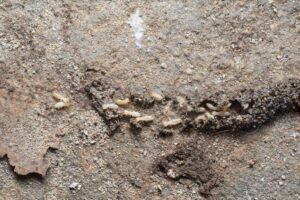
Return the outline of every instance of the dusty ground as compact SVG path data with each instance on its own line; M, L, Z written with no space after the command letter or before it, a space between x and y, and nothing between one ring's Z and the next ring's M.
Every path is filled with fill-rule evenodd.
M299 92L300 65L299 60L299 34L300 4L296 1L272 0L266 1L67 1L44 1L30 2L1 0L0 5L0 158L0 199L207 199L300 199L299 139L300 135ZM155 117L153 121L137 130L133 128L128 117L120 116L124 108ZM215 112L225 112L224 105L233 104L228 108L229 116L219 116L193 124L201 109L208 103L213 103L217 111L206 108L206 117ZM104 105L118 99L130 98L129 104L109 114L102 109ZM52 96L53 91L71 99L71 106L59 111L53 107L57 103ZM161 123L173 119L181 119L180 125L163 129ZM245 91L249 95L243 100L234 100ZM210 127L222 127L223 120L233 125L225 126L226 130ZM152 97L153 91L164 99L159 100ZM187 105L180 104L179 97L187 100ZM241 126L248 118L251 127ZM290 80L295 80L294 84L286 84ZM250 95L252 91L258 91L255 96ZM281 83L283 90L276 89Z

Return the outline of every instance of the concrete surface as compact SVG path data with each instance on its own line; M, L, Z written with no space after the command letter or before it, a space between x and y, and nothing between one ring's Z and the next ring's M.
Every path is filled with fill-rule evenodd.
M299 138L300 131L299 112L294 106L292 112L281 113L262 127L248 131L231 131L223 133L204 133L194 129L186 133L176 128L172 136L160 138L156 123L146 127L137 134L131 131L128 122L121 123L121 129L110 136L107 123L95 108L85 89L95 81L106 80L108 91L117 91L112 95L99 96L104 99L121 98L137 95L146 99L153 90L172 101L179 96L189 97L191 102L207 98L221 90L224 94L238 93L246 88L257 90L291 78L300 79L299 52L299 2L283 0L235 1L48 1L1 1L0 3L0 158L0 199L194 199L300 199ZM218 178L217 183L205 195L198 192L211 180L185 178L173 179L168 175L157 170L157 163L169 155L174 155L179 150L195 142L207 166ZM71 107L60 110L53 108L56 102L52 97L53 91L71 99ZM137 108L142 114L155 114L156 121L175 116L162 116L162 109L155 103L152 110L142 106ZM180 161L170 164L180 166ZM196 166L184 165L192 169ZM183 162L190 161L188 156Z

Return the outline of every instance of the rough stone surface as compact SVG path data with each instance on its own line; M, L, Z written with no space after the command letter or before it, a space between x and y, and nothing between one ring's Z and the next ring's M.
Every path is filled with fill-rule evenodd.
M166 130L160 126L161 122L183 117L190 108L182 99L194 104L215 97L212 102L225 102L226 98L239 96L240 91L260 91L264 88L277 88L272 84L283 83L290 79L299 80L300 75L299 52L299 2L282 0L236 1L171 1L21 1L9 0L0 2L0 158L0 199L201 199L299 199L299 149L300 119L294 103L300 105L296 95L286 101L283 97L298 93L297 89L282 90L284 95L275 95L274 103L280 107L288 106L294 112L281 112L262 126L246 131L235 128L220 133L202 126L198 129L185 126L189 120L183 120L181 124ZM134 110L144 115L155 116L153 122L133 128L132 119L124 118L121 113L110 113L110 118L118 120L110 125L97 104L115 99L130 98L129 106L120 109ZM192 152L195 148L195 154L190 153L183 157L183 166L170 162L163 166L172 167L168 174L154 169L160 161L179 152ZM53 109L56 102L52 98L52 92L57 92L71 99L71 107L60 110ZM200 173L191 173L190 169L199 169L216 175L218 184L205 185ZM267 108L271 96L261 97L269 91L263 91L255 98L263 104L257 108ZM246 107L243 101L251 97L240 99L241 105L233 103L234 110L239 111L241 106ZM192 166L193 155L199 162L203 159L205 165ZM80 183L81 189L70 190L69 187L72 182ZM109 92L99 95L102 80ZM164 98L158 101L150 96L155 91ZM177 173L198 179L174 178ZM270 114L268 109L260 113ZM196 142L196 146L187 146Z

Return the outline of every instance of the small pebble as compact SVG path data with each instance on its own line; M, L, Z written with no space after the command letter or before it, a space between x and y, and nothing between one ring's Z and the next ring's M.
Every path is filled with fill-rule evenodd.
M248 103L244 103L241 105L245 111L246 110L249 108L249 104Z
M92 140L88 142L92 145L93 145L97 142L94 140Z
M189 67L186 71L186 72L188 75L192 75L193 74L193 70L190 68Z
M175 179L177 177L175 173L172 169L169 169L167 173L167 176L173 179Z
M147 156L147 151L145 149L143 152L144 157L145 156Z
M76 189L80 190L81 189L81 185L77 182L74 182L70 184L69 189L72 190L76 190Z
M257 161L252 159L248 162L249 168L253 168L256 163L256 162Z
M164 63L161 63L161 66L159 66L163 69L166 69L167 67L168 66Z

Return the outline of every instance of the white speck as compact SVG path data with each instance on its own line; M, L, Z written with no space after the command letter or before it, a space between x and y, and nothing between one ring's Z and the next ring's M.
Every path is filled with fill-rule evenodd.
M72 190L76 190L76 189L80 190L81 189L81 185L79 183L75 182L71 183L69 187L71 191Z
M92 145L93 145L97 142L95 140L91 140L88 142Z
M137 9L134 14L131 15L128 21L128 23L132 28L135 34L136 42L137 47L140 48L142 47L141 41L144 34L143 20L140 15L140 11L141 10Z
M193 74L193 70L190 68L189 67L186 71L186 72L188 75L192 75Z
M293 131L288 133L291 137L295 138L295 139L299 137L300 133L299 135L299 132Z

